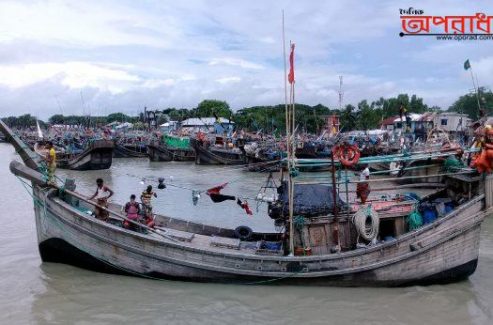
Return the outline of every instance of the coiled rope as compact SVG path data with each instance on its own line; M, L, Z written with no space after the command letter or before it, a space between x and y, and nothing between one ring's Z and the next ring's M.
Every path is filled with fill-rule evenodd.
M368 207L363 207L358 210L352 218L352 222L355 226L358 232L358 241L360 236L367 241L371 241L377 237L379 230L379 220L378 213L373 209L371 205L366 206Z

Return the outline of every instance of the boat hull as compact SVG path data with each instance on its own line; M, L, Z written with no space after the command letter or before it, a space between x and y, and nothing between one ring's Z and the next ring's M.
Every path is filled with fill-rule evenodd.
M147 149L148 151L148 155L151 161L160 161L164 162L173 161L195 161L195 154L194 150L190 149L174 149L168 148L162 145L149 144Z
M73 156L66 154L58 154L57 161L57 168L83 171L90 170L101 170L110 168L112 164L114 146L112 141L104 140L97 140L88 145L88 147L81 153ZM35 143L34 148L35 152L43 158L46 154L46 149L42 146Z
M59 167L67 169L83 171L88 170L99 170L111 168L113 155L114 145L112 141L104 140L97 140L89 144L88 148L80 154L73 158L67 160L65 165L61 163Z
M60 166L60 168L83 171L90 170L101 170L110 168L112 164L113 150L104 148L104 149L101 148L92 150L73 159L69 160L65 166Z
M130 269L125 269L118 265L109 263L102 259L97 258L58 238L51 238L39 244L39 249L41 257L44 262L62 263L93 271L112 274L135 276L147 278L203 282L232 283L242 284L267 283L271 282L278 283L309 285L342 286L354 287L359 286L398 286L443 284L456 282L466 279L475 272L478 262L477 258L441 271L424 276L398 280L376 281L374 272L365 272L356 276L330 276L313 279L309 278L274 278L234 276L213 272L206 272L202 270L185 267L175 264L162 265L161 272L152 271L137 273Z
M148 157L147 150L145 147L143 148L128 146L127 146L116 144L113 153L113 158L144 158Z
M414 284L443 283L464 279L475 271L479 252L480 225L484 217L482 213L482 199L474 200L458 211L397 240L367 249L361 249L348 253L301 257L244 255L234 250L230 253L202 250L185 243L177 243L155 239L105 223L69 207L66 203L59 200L42 199L47 196L36 189L38 200L45 203L35 206L40 253L43 261L66 263L94 270L162 279L175 279L204 282L241 283L266 283L274 282L298 284L345 286L398 286Z
M198 141L194 139L191 139L191 143L193 148L195 152L195 163L198 165L241 165L246 164L246 158L245 154L241 151L225 150L221 150L210 147L205 147Z

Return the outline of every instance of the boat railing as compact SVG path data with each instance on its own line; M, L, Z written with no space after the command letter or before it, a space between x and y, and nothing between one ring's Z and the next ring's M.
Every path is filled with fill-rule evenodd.
M235 233L234 229L231 229L198 223L177 218L174 218L158 214L154 214L155 218L156 226L160 227L169 228L176 230L210 236L234 237ZM77 209L84 207L85 211L91 211L96 208L106 211L119 220L128 220L123 214L123 206L113 203L109 203L108 207L104 207L99 205L95 202L89 200L75 191L64 190L64 201ZM263 239L267 240L276 238L280 235L276 233L252 233L252 239ZM131 223L139 226L143 225L135 221ZM76 201L81 199L81 203ZM76 200L72 200L71 198L75 198Z

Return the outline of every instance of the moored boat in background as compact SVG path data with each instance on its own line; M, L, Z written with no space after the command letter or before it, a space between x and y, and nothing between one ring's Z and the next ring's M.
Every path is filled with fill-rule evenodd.
M112 163L114 144L111 140L98 139L87 142L86 147L79 152L72 152L61 149L57 151L57 168L76 170L98 170L110 168ZM34 146L34 151L41 156L45 158L47 150L45 147L45 142L39 141Z
M191 145L195 152L195 163L198 165L242 165L246 163L246 157L243 149L243 144L238 143L235 145L232 140L221 136L214 136L210 139L205 137L199 138L191 138L190 141Z
M195 152L192 148L190 144L190 139L187 137L177 137L169 135L162 135L159 139L155 139L150 142L147 147L149 157L151 161L195 161Z

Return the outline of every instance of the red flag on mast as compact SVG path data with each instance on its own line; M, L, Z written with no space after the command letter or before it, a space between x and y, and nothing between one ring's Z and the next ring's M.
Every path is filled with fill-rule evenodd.
M289 60L290 66L290 70L288 76L288 80L290 84L291 84L295 82L294 69L294 53L295 45L293 42L291 45L291 50Z

